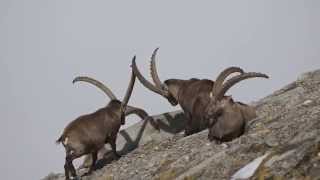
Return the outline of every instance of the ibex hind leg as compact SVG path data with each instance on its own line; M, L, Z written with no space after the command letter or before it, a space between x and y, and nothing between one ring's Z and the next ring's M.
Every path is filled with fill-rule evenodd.
M80 157L85 154L86 154L85 151L81 150L82 149L78 150L77 149L70 147L72 146L67 146L66 149L65 169L66 180L67 179L75 179L79 179L79 178L76 173L76 170L73 164L73 160L74 160ZM71 178L70 178L70 174L71 174Z
M65 176L66 180L70 180L70 172L71 174L71 179L75 179L77 178L76 171L74 167L72 161L76 158L73 158L73 156L67 153L66 156L64 168L65 170Z

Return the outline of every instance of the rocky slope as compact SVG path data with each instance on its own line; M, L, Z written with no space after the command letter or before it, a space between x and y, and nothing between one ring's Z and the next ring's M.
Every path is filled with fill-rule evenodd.
M153 128L146 120L122 132L119 139L120 149L125 154L121 159L110 162L106 154L102 168L98 168L91 176L82 178L83 180L130 179L134 180L143 179L228 179L247 178L252 175L251 179L320 179L320 70L304 74L296 81L267 97L255 103L259 117L249 122L246 134L231 142L220 145L207 141L207 130L184 138L181 132L183 125L183 115L178 112L165 114L154 118L160 122L160 133ZM51 174L44 180L57 180L64 179L63 174ZM242 173L238 174L240 169Z

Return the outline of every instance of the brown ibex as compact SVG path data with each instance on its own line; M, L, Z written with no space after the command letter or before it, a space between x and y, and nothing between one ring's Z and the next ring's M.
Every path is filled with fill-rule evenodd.
M72 177L77 177L76 171L73 165L73 160L87 154L92 154L92 164L87 174L90 174L94 169L97 158L97 153L106 143L110 143L113 152L117 157L121 157L116 151L116 138L121 125L125 123L125 114L129 114L135 112L141 112L138 108L127 106L129 100L132 93L136 77L132 71L130 82L124 98L122 102L118 100L108 88L99 82L87 77L76 77L73 82L84 81L94 84L104 91L111 99L111 100L106 107L100 109L93 113L81 116L76 119L67 125L62 134L56 142L58 143L62 143L66 152L65 164L64 166L66 179L70 179L70 172Z
M128 116L134 114L141 118L141 119L149 122L155 129L159 130L159 128L152 117L148 115L148 113L142 109L140 108L128 105L127 104L125 111L125 116ZM102 83L94 79L93 78L80 76L81 77L76 77L73 81L73 83L80 82L80 81L89 83L95 86L101 90L112 100L117 100L117 99L113 92L106 86ZM91 166L93 161L92 156L88 155L89 156L86 156L83 163L80 167L80 169L85 168L87 168ZM98 153L98 159L102 159L107 152L108 151L104 146ZM134 145L129 143L128 146L132 145ZM136 143L135 145L139 143L138 142L134 142ZM122 126L124 123L125 122L122 122Z
M244 72L241 68L237 67L230 67L221 72L217 78L216 82L206 79L202 79L202 80L194 78L188 80L174 79L169 79L162 83L158 75L155 60L156 55L158 48L154 50L151 58L151 62L150 66L152 79L153 79L154 85L150 82L142 75L137 67L136 63L134 59L132 61L132 67L134 72L139 80L145 87L154 92L162 96L168 100L173 106L180 105L184 112L187 119L187 122L185 128L185 135L187 136L200 131L208 127L209 126L208 107L210 107L211 101L215 96L214 84L218 85L223 83L226 78L233 73L237 73L244 74ZM256 73L250 73L242 77L241 80L250 78L259 77L267 78L266 74Z
M243 73L239 75L235 76L223 83L225 78L218 82L218 81L214 84L212 94L214 94L211 99L206 109L206 119L208 119L208 127L209 131L208 138L211 141L215 140L218 144L219 143L232 140L240 136L244 133L246 124L249 121L257 117L256 112L254 107L240 102L234 102L231 96L225 96L225 93L234 85L242 80L252 77L261 77L268 78L268 76L264 74L258 73L251 72L247 73Z

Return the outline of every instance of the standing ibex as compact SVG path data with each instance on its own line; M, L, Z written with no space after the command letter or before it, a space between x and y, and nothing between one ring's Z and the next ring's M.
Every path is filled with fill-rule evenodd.
M151 75L155 85L154 85L147 80L143 76L138 69L136 63L134 59L132 61L132 67L135 74L139 80L145 87L154 92L164 97L174 106L178 104L182 107L187 119L185 130L185 134L186 136L200 131L208 127L209 123L208 109L211 105L211 101L215 96L216 89L220 87L220 86L228 76L234 73L241 73L241 78L235 80L238 82L242 80L250 78L259 77L267 78L266 74L256 73L245 73L241 68L237 67L230 67L221 72L216 81L216 82L206 79L201 80L193 78L189 80L171 79L164 81L164 83L161 82L157 72L155 61L156 54L158 50L158 48L154 50L151 59L151 63L150 67L151 71ZM236 83L228 83L233 85Z
M79 81L85 81L94 84L105 92L111 99L111 100L106 107L100 109L93 113L81 116L67 125L59 139L58 138L57 143L62 143L65 148L66 152L65 164L64 166L66 179L70 179L69 173L71 173L72 177L77 177L75 169L73 165L73 160L87 154L92 154L92 164L87 174L89 174L93 171L97 158L97 153L106 143L110 143L110 144L114 153L117 157L121 157L116 151L116 142L117 134L121 125L125 123L125 115L130 114L134 112L141 113L140 109L130 106L126 106L131 96L135 81L135 76L132 71L131 79L125 96L122 102L117 99L107 87L97 81L88 77L78 77L74 79L73 83Z
M73 81L73 83L80 82L80 81L89 83L95 86L104 92L111 100L116 100L117 102L117 99L113 92L106 86L102 83L94 79L93 78L80 76L81 77L76 77ZM125 116L127 116L133 114L137 115L139 117L143 120L145 120L149 122L155 129L159 130L159 128L152 117L148 115L148 113L142 109L128 105L127 104L125 111ZM80 168L87 168L91 166L93 161L92 156L88 155L89 156L86 156L83 163ZM98 159L100 159L104 157L105 153L107 153L108 150L104 147L98 152ZM122 121L122 125L126 124L124 123L126 122ZM134 144L128 144L128 146L132 145L136 145ZM135 142L136 144L139 142ZM114 150L113 150L114 152L116 151ZM118 156L117 153L116 156Z

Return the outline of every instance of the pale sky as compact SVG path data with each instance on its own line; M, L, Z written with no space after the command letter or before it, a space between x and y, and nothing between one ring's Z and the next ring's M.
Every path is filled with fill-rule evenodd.
M0 78L2 85L0 96L0 113L2 121L0 135L1 179L15 180L22 179L39 179L51 172L63 172L64 150L61 145L57 146L54 142L59 136L66 125L80 115L92 112L105 105L109 100L101 91L86 84L81 83L74 85L71 82L76 75L87 75L102 81L111 88L121 100L129 82L131 57L137 54L137 62L141 71L149 77L149 58L154 48L160 47L158 54L158 71L161 79L176 78L188 79L193 77L214 79L220 71L229 66L239 66L248 71L262 72L271 76L269 80L261 79L249 80L240 84L230 92L236 100L247 102L258 100L296 79L300 73L320 68L320 0L264 0L223 1L211 0L205 1L169 0L155 1L151 0L135 1L33 0L0 0ZM172 107L166 100L142 87L137 81L130 104L144 108L151 114L157 114L178 109L180 107ZM138 118L129 118L128 123L132 120Z

